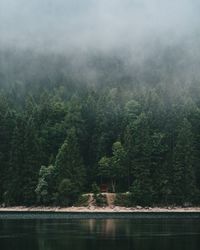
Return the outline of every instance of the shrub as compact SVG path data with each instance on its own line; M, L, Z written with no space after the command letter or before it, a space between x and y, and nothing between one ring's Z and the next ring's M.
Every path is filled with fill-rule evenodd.
M101 194L100 191L100 189L96 183L95 182L92 186L93 198L94 196L95 203L96 205L101 207L103 206L107 206L107 201L106 196Z
M63 179L60 183L58 189L58 204L62 206L68 206L73 205L76 200L78 199L79 195L79 191L78 191L76 186L70 181L72 180L67 179Z
M130 193L120 193L116 194L116 197L114 203L116 206L120 206L129 207L131 203L130 200Z
M79 196L78 200L75 204L75 206L80 206L87 207L89 204L89 195L82 195L80 196Z
M98 194L95 199L96 203L96 205L100 207L107 206L107 200L105 195L99 194Z

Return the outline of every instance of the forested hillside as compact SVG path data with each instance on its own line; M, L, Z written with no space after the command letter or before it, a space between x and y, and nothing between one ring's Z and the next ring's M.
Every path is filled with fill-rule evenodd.
M0 203L8 205L62 204L66 198L69 204L75 202L81 193L91 192L93 183L109 185L109 190L115 192L125 192L130 191L132 204L158 205L169 204L200 203L200 82L199 59L196 53L190 55L188 50L184 50L184 46L157 48L142 59L136 55L118 52L102 53L95 52L86 55L72 54L64 55L53 53L34 52L30 50L13 50L5 49L0 51Z

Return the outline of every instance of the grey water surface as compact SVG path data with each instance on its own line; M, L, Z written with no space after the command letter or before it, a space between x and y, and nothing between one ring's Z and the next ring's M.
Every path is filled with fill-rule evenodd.
M29 217L23 217L21 214L17 219L17 215L9 217L8 213L4 215L0 215L0 250L65 250L96 250L123 250L127 249L138 250L196 250L200 250L200 217L185 217L181 216L175 217L163 217L149 216L143 217L139 216L116 218L103 218L97 217L89 218L71 218L68 216L64 217L55 217L51 216L42 218L42 216L37 217L33 215L32 220L29 213Z

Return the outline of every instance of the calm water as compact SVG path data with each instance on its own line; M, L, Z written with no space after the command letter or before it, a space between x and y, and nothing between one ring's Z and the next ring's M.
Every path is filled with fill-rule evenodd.
M125 249L137 250L200 250L200 219L185 219L181 218L177 219L171 218L166 219L148 218L141 219L134 218L130 219L4 219L0 218L0 250L65 250L93 250L97 249L106 250L127 250Z

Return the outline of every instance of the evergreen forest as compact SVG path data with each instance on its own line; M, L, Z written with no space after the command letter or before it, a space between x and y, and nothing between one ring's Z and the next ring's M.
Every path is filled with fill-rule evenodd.
M124 193L129 192L131 197L131 205L169 205L200 204L200 85L199 58L194 54L188 55L188 50L184 50L184 46L162 47L157 46L149 55L143 58L129 52L115 51L107 53L94 52L82 54L76 53L70 54L38 52L31 50L24 50L4 49L0 50L0 203L7 206L20 205L73 205L81 194L92 192L92 187L104 184L108 185L109 192Z

